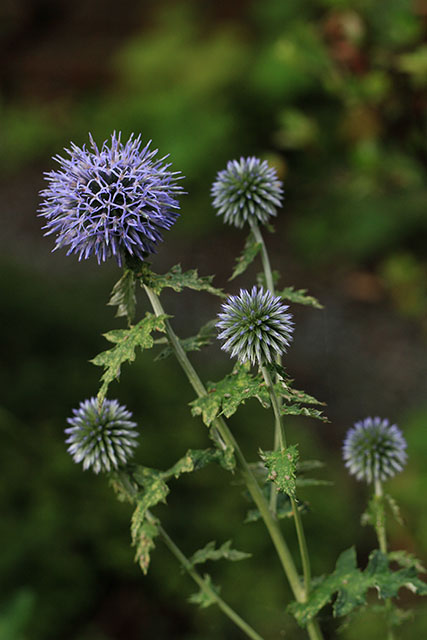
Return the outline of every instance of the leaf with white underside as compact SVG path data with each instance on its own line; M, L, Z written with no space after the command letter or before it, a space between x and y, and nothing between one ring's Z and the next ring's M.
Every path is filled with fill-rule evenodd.
M121 365L125 362L133 362L136 356L135 351L137 347L144 349L149 349L153 346L154 342L152 335L153 331L165 332L165 319L169 316L163 315L158 317L147 312L144 318L135 325L128 329L113 330L103 335L107 340L115 345L113 348L102 352L90 361L95 365L104 367L105 370L101 378L102 384L98 394L98 399L101 403L106 395L110 383L120 375Z

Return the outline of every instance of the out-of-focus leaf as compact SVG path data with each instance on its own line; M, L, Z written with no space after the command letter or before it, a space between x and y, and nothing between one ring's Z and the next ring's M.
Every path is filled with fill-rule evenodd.
M259 252L261 248L261 244L256 241L252 233L250 233L246 240L244 248L242 254L237 258L234 270L229 280L232 280L239 275L242 274L253 261Z
M214 540L206 544L203 548L196 551L190 559L190 563L194 566L194 565L203 563L207 561L216 561L221 559L225 559L231 561L239 561L251 557L252 554L236 550L231 548L231 540L228 540L219 547L215 549L216 543Z

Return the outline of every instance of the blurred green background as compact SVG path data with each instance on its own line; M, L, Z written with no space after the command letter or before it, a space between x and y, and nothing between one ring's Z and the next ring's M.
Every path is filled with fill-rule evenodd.
M302 497L312 505L306 523L315 574L330 572L339 553L356 542L360 564L364 564L376 538L358 522L367 497L366 488L347 477L339 453L344 434L354 421L369 415L386 416L400 425L409 443L409 467L388 486L401 505L406 527L390 525L390 547L408 549L427 561L426 461L427 449L427 262L426 167L427 5L425 0L236 0L231 3L195 1L3 0L0 10L0 188L2 220L0 271L2 332L1 405L0 638L6 640L217 640L243 637L214 607L200 612L185 600L194 588L159 541L148 577L142 577L129 546L129 506L117 503L104 478L81 472L65 451L64 422L81 400L97 393L99 371L87 361L107 346L101 333L123 324L105 304L120 271L111 263L101 267L51 252L52 239L43 237L36 213L44 171L55 167L50 157L72 141L84 143L90 130L100 143L114 130L141 133L186 176L181 217L152 262L160 272L177 263L217 275L215 283L233 293L254 281L255 267L237 281L226 281L245 236L217 220L210 204L209 186L228 160L252 153L272 161L285 185L286 201L268 242L274 267L282 272L281 284L307 288L327 306L324 311L295 308L296 337L286 363L298 386L328 402L329 426L302 419L288 420L289 439L299 443L304 458L320 458L328 463L321 476L335 481L333 487L306 489ZM247 506L239 485L214 467L177 481L166 506L157 510L165 526L188 555L214 538L221 543L232 536L236 548L253 551L251 560L208 567L226 598L268 639L305 637L284 610L289 594L269 540L260 524L242 525ZM124 365L120 386L114 383L110 393L132 409L142 431L137 461L160 469L170 465L189 448L208 446L204 425L190 416L187 404L194 397L173 360L154 363L147 352L132 367ZM218 302L203 294L164 295L178 333L189 335L218 312ZM272 437L269 422L253 400L231 422L249 458L256 460L258 445L269 448ZM384 631L383 622L363 611L341 630L326 608L321 614L327 638L375 638ZM416 611L399 636L409 640L427 637L426 604L404 593L400 605ZM230 363L215 344L193 358L206 379L216 380L229 370ZM295 544L292 523L284 523L292 548Z

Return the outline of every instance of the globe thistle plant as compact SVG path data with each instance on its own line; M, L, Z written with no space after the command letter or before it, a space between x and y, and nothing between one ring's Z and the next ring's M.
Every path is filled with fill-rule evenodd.
M43 199L39 214L47 220L45 235L56 234L56 248L68 247L67 255L74 253L81 259L95 255L99 263L114 255L120 267L125 253L142 260L155 251L157 244L162 241L162 232L169 229L177 219L179 206L175 195L183 190L176 183L179 172L169 172L170 164L164 164L165 158L155 159L158 150L150 150L150 141L143 148L140 135L134 139L133 134L124 145L121 141L121 135L113 133L110 141L105 141L99 149L90 134L90 148L79 147L72 142L70 149L65 149L69 157L65 158L58 155L54 159L60 164L60 169L45 173L49 186L40 193Z
M369 417L364 420L356 423L348 432L343 445L343 457L351 475L355 475L358 480L363 480L368 483L377 482L382 482L392 477L403 469L407 459L407 444L401 432L396 425L390 425L389 420Z
M216 325L220 331L218 338L225 341L221 348L225 351L230 352L231 357L237 356L241 362L249 361L253 364L258 363L272 362L276 355L284 353L292 338L293 324L290 314L286 313L288 306L282 304L280 297L276 297L270 292L254 286L251 292L240 290L239 296L230 296L222 306L223 312L219 314L219 321Z
M223 215L226 223L242 228L245 223L256 222L266 224L271 216L275 216L277 208L282 205L282 183L278 179L275 169L269 166L267 162L254 157L243 158L228 162L226 169L218 172L216 180L213 184L211 192L213 200L213 206L217 211L217 215Z
M66 420L70 426L64 431L69 436L65 442L69 445L68 450L76 463L83 462L83 469L92 468L95 473L112 471L121 465L125 465L133 454L133 448L137 446L135 439L139 436L135 429L136 423L131 421L132 414L116 400L104 400L100 407L96 398L92 397L80 403L79 408L73 410L73 417Z

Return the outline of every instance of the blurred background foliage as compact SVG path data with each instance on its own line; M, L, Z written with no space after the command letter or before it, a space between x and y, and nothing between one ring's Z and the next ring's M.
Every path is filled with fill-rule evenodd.
M99 371L87 361L107 345L100 334L121 324L104 304L119 273L114 265L79 264L61 254L49 254L52 241L42 238L36 212L43 171L55 166L50 158L72 140L82 145L90 130L100 142L114 130L141 132L186 175L182 214L153 263L160 272L176 262L218 275L216 284L231 290L253 283L255 268L236 284L226 282L244 239L239 231L224 228L211 209L209 191L214 175L230 159L253 153L271 161L285 184L286 200L269 241L274 266L283 273L282 284L308 287L327 306L323 312L295 308L297 332L287 363L299 386L327 401L331 426L289 419L290 439L299 442L305 458L321 458L327 463L323 476L336 482L333 488L306 489L303 496L313 507L306 520L315 573L330 572L339 553L356 541L361 564L375 544L373 533L360 527L359 518L367 491L345 475L340 456L341 439L354 420L373 414L388 416L402 427L409 444L410 464L389 488L401 503L407 527L391 525L391 548L405 548L427 558L425 494L426 489L427 261L426 169L427 5L425 0L240 0L226 4L209 1L110 1L4 0L0 9L0 45L4 64L0 70L0 186L2 221L0 273L3 333L0 426L1 501L0 542L0 637L8 640L132 640L142 638L200 640L242 637L214 608L199 612L184 600L192 588L159 542L148 577L144 578L133 563L128 530L129 508L115 501L103 478L81 473L68 456L62 439L66 418L82 399L96 393ZM209 567L224 594L268 639L304 637L282 606L288 595L270 544L260 524L242 525L246 508L237 483L226 493L230 477L220 469L208 469L176 483L167 507L158 510L166 526L189 555L212 538L222 542L232 535L235 547L253 551L253 558L237 565ZM173 361L152 362L148 353L131 367L124 366L121 383L111 389L133 412L141 426L140 463L164 468L190 448L207 446L207 434L185 405L193 396ZM189 335L218 311L217 301L202 295L164 295L179 332ZM259 407L250 403L232 422L250 458L256 459L258 444L268 449L272 436ZM328 638L373 638L384 629L382 621L363 611L339 632L327 609L323 619ZM193 359L209 380L228 372L229 363L213 346ZM404 595L402 607L416 607L414 618L402 629L402 639L427 636L426 606Z

